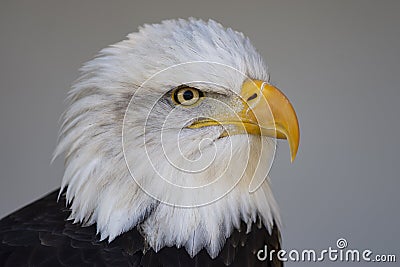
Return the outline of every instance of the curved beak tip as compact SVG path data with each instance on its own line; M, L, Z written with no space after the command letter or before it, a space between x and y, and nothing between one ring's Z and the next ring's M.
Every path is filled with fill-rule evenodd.
M296 122L294 130L290 131L290 133L286 135L286 137L288 140L290 151L291 159L291 163L293 163L297 155L300 139L300 133L299 126L297 122L297 116L296 118Z

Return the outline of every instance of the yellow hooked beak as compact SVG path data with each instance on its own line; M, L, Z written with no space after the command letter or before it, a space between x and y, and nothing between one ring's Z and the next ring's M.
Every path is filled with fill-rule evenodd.
M291 104L284 94L277 88L265 82L257 80L248 80L243 83L240 95L242 103L243 109L235 115L224 115L216 120L211 120L207 119L198 121L188 127L193 128L198 128L206 126L217 125L227 126L230 130L226 132L226 135L244 134L245 133L273 137L280 139L287 139L289 144L291 155L291 161L295 160L299 144L300 135L298 122L296 114Z

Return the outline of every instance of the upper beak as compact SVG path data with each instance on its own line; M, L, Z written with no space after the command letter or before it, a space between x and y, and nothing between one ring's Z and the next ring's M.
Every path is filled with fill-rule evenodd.
M291 155L291 161L293 162L296 156L298 149L300 137L299 127L297 117L293 107L285 95L277 88L265 82L257 80L248 80L243 83L240 95L244 104L244 109L240 112L239 117L243 123L243 126L247 133L273 137L281 139L287 139L289 144Z
M243 83L240 96L243 107L241 111L236 114L222 114L218 121L210 120L197 121L189 127L194 128L198 128L217 124L226 126L230 131L226 131L226 135L233 135L245 133L273 137L280 139L287 139L289 144L291 155L291 161L293 162L296 156L299 144L300 135L298 122L296 114L291 104L284 94L277 88L265 82L257 80L248 80Z

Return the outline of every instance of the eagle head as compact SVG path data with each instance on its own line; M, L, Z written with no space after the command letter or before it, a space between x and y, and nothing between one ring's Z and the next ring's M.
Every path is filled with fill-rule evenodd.
M241 220L249 226L259 218L267 229L279 223L279 214L267 178L274 155L276 138L288 139L293 161L299 142L299 130L295 112L286 97L275 87L270 84L266 63L245 36L212 20L168 20L158 24L144 26L124 40L100 51L98 56L84 65L81 70L82 74L69 93L55 156L65 153L65 169L60 193L66 189L66 197L71 209L70 219L85 225L95 224L102 239L112 239L136 226L150 247L157 251L165 246L185 247L192 257L204 247L212 258L216 256L235 227L239 228Z

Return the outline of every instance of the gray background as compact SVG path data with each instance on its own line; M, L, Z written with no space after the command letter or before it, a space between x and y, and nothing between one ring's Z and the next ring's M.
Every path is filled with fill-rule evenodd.
M290 164L287 144L282 142L272 172L273 189L281 209L283 220L283 246L288 249L326 248L334 245L338 237L345 237L353 248L371 248L377 253L396 253L399 259L399 231L400 178L398 173L400 146L399 136L400 18L400 1L230 1L214 3L210 1L181 1L136 3L129 1L40 1L2 0L0 6L0 151L0 217L60 186L64 163L59 159L53 165L49 164L52 152L55 147L60 116L65 106L63 102L70 85L78 76L78 69L82 63L92 58L98 50L123 38L143 23L159 22L163 19L193 16L206 19L211 18L246 34L266 59L271 71L272 79L287 95L295 107L301 125L301 141L299 153L294 164Z

